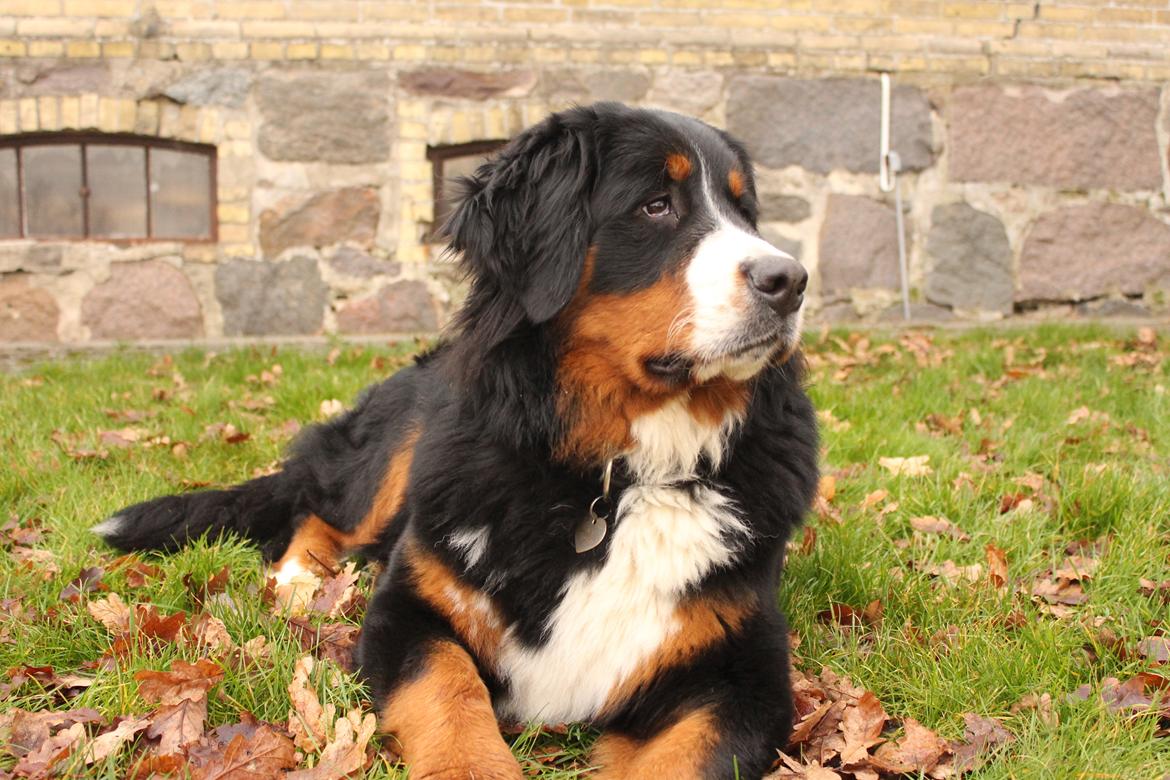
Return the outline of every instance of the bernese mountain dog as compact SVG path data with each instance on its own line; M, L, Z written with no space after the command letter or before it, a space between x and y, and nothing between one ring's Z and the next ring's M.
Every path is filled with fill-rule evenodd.
M718 129L683 115L603 103L556 113L518 136L462 183L462 194L444 230L470 278L469 295L447 340L362 396L352 411L303 432L280 472L225 489L159 498L124 509L95 529L118 548L170 550L202 535L234 532L257 544L283 583L356 554L385 562L362 628L357 658L385 731L394 735L413 778L521 778L496 720L554 723L585 720L601 729L592 757L600 778L757 778L767 771L791 730L792 713L786 624L777 606L777 584L789 536L810 505L819 479L815 414L804 391L798 343L807 273L794 259L759 237L753 168L743 146Z

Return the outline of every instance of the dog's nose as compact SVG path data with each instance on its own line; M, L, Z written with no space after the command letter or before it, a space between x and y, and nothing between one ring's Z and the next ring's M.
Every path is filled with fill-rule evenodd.
M781 317L797 310L802 303L808 280L808 272L798 263L786 255L769 255L745 259L740 265L740 269L746 278L751 291Z

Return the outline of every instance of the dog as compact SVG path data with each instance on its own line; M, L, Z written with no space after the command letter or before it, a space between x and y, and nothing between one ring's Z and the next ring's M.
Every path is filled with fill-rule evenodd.
M353 555L385 561L362 628L356 657L385 731L394 735L414 778L521 778L521 771L500 733L497 718L525 722L589 721L601 730L590 757L601 778L754 778L765 774L792 727L786 623L775 602L786 542L810 506L818 481L818 436L813 408L804 390L799 340L807 271L760 237L753 167L743 146L718 129L678 114L602 103L556 113L519 135L468 178L444 231L469 278L468 296L447 339L386 381L369 388L351 411L303 432L279 472L226 489L164 497L126 508L94 529L121 550L172 550L199 536L234 532L258 546L281 584Z

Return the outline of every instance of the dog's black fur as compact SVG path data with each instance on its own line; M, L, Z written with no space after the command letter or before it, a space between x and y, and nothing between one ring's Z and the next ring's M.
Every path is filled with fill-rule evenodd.
M346 535L373 521L377 534L339 549L387 561L363 625L358 662L381 712L401 689L425 677L435 642L447 642L469 652L493 702L499 705L513 683L452 620L450 610L420 589L417 560L424 552L471 593L483 595L513 644L536 649L550 639L550 623L571 577L601 569L624 517L612 517L610 533L596 549L578 554L572 546L573 531L598 493L605 459L565 445L583 414L560 378L575 346L568 313L584 299L604 302L639 294L684 266L712 225L692 187L663 176L664 155L695 149L711 181L724 181L733 168L747 177L743 194L728 201L722 218L755 233L756 207L750 164L744 149L718 130L676 115L601 104L557 114L518 137L463 185L465 192L446 230L472 281L452 338L391 378L367 390L352 411L303 432L280 472L225 490L166 497L128 507L98 530L121 549L173 549L200 535L234 532L257 544L269 562L280 559L309 518ZM787 539L809 506L817 484L817 437L813 410L802 388L801 357L787 353L744 382L745 412L728 436L721 463L704 458L693 477L669 487L695 496L710 488L731 499L747 530L730 565L717 566L678 598L736 606L734 618L716 609L722 637L663 667L619 702L591 715L608 737L647 749L689 713L702 712L712 740L690 764L680 764L661 776L760 777L791 730L792 711L787 670L787 632L775 595ZM672 399L693 390L687 356L638 354L646 375L622 378L643 398ZM410 447L408 484L392 516L370 518L392 458ZM456 776L463 765L479 766L477 777L519 776L503 765L461 755L421 756L405 744L407 758ZM671 194L672 224L646 219L639 207L661 190ZM487 526L483 551L472 561L451 543L459 532ZM615 506L636 479L617 454L613 491ZM652 769L632 763L611 768L611 776L646 776ZM640 550L649 567L657 550ZM443 749L459 754L458 739Z

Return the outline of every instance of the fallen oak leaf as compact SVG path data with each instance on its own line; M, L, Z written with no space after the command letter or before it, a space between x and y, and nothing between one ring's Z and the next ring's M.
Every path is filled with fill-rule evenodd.
M50 775L54 766L69 756L87 735L83 723L77 722L47 739L34 750L23 756L13 768L13 776L46 777Z
M1006 587L1008 582L1008 566L1006 552L993 543L988 543L985 547L985 552L988 565L988 580L995 589L1002 589Z
M295 767L297 763L296 752L292 740L263 723L249 734L236 733L219 755L213 758L205 764L192 766L192 780L269 780L285 776L284 771Z
M984 717L971 713L964 713L965 729L965 742L956 746L952 745L953 755L953 767L956 773L963 773L976 770L984 763L989 754L1006 744L1014 741L1015 737L996 719Z
M903 721L904 735L895 742L888 742L880 746L870 759L871 765L882 771L894 774L930 773L948 751L946 743L933 731L923 726L912 718L907 718Z
M845 746L841 753L840 759L843 768L869 760L869 748L884 742L881 734L889 718L880 702L872 692L867 691L857 702L857 705L846 710L841 724L841 728L845 741Z
M920 455L907 457L879 457L879 465L891 472L892 475L897 476L919 477L933 475L933 468L929 465L930 455Z
M1140 655L1156 663L1161 664L1170 662L1170 638L1163 636L1150 636L1138 641L1137 650Z
M78 575L63 588L59 595L60 600L75 603L79 602L82 593L88 592L99 589L106 589L101 581L106 571L101 567L87 567L80 570Z
M87 765L102 761L121 750L121 748L150 726L151 722L149 718L128 717L117 722L115 728L95 737L87 743L85 747L84 760Z
M316 766L310 769L291 772L286 775L286 780L340 780L365 768L368 762L367 746L376 729L376 717L371 713L362 714L360 710L351 710L345 717L337 719L334 729L334 737L325 747Z
M160 755L172 755L180 753L182 749L197 742L203 736L207 714L207 701L204 697L196 700L190 699L183 699L174 704L163 705L149 716L150 724L146 731L146 737L159 740L156 752Z
M130 630L133 612L117 593L112 593L105 598L89 602L86 606L90 615L110 631L114 633L123 633Z
M288 691L292 705L288 717L288 731L292 734L296 747L306 752L318 752L326 745L327 728L335 713L335 706L323 707L313 686L311 677L315 664L314 658L309 655L300 658L295 662L293 676L288 686Z
M971 537L952 522L944 517L926 516L910 518L911 528L916 531L927 534L945 535L960 541L969 541Z
M193 665L180 660L173 663L172 671L164 672L147 670L136 672L135 677L139 686L139 694L146 702L167 705L173 705L185 700L205 700L208 691L223 679L223 670L218 664L206 659L201 659Z

